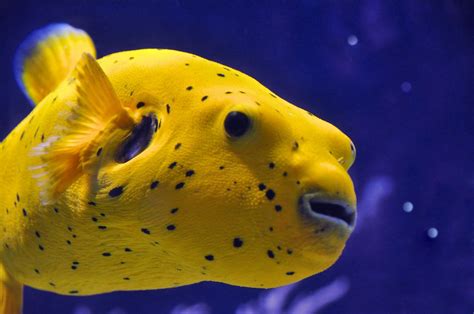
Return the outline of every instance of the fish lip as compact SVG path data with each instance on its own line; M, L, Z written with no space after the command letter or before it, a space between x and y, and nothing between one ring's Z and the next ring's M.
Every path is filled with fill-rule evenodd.
M355 226L356 218L356 208L343 199L337 199L329 197L319 192L313 193L306 193L301 196L299 200L299 208L305 215L309 217L344 229L350 232L352 232ZM330 206L337 205L333 207L336 208L338 213L331 215L315 211L312 207L312 203L327 204Z

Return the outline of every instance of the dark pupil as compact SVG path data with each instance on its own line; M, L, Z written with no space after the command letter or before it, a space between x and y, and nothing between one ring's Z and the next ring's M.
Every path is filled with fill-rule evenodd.
M152 114L148 116L143 116L142 121L137 125L135 127L130 134L119 148L116 155L116 161L120 163L124 163L132 159L138 155L147 148L152 138L153 133L157 131L158 122L156 116Z
M246 133L250 126L250 120L247 115L241 112L235 111L228 113L224 123L225 129L228 135L232 137L239 137Z

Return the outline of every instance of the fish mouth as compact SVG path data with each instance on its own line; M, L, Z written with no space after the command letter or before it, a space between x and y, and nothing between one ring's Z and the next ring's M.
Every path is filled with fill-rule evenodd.
M320 193L307 193L300 198L299 205L300 209L308 216L319 221L325 222L333 225L341 227L350 231L354 229L356 218L356 211L354 207L350 205L345 201L340 199L334 199L326 197Z

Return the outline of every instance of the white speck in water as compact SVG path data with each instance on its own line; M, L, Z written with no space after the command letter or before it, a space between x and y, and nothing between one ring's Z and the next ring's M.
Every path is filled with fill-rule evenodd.
M436 228L432 227L427 230L427 236L432 239L436 238L438 235L438 230Z
M347 39L347 43L351 46L353 46L357 45L358 41L358 38L354 35L349 35Z
M409 93L411 91L412 87L411 83L407 81L403 81L405 82L402 82L401 87L400 85L401 90L405 93Z
M412 203L408 201L403 204L403 210L407 213L408 213L412 212L414 208L413 203Z

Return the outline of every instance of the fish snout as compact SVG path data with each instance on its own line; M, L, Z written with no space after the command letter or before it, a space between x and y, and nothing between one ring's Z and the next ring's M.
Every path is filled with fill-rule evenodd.
M356 217L356 209L344 200L328 198L323 193L317 192L312 193L306 193L301 196L299 200L299 210L306 216L319 222L325 223L334 227L344 229L350 232L352 231L355 225Z
M317 224L325 229L329 228L338 230L345 234L349 234L354 230L356 219L356 197L353 184L351 179L347 172L340 165L329 163L322 163L312 166L310 171L302 182L304 187L298 201L298 206L300 213L304 216L306 221Z

